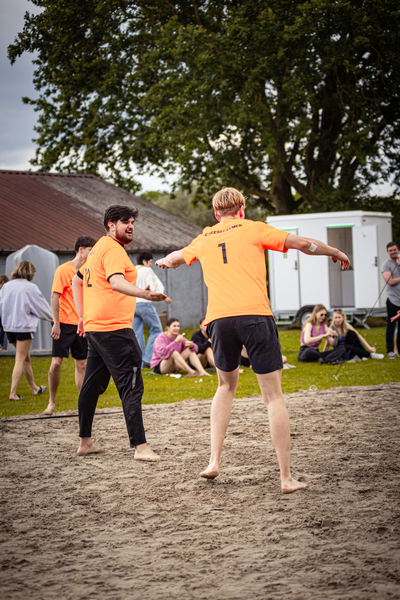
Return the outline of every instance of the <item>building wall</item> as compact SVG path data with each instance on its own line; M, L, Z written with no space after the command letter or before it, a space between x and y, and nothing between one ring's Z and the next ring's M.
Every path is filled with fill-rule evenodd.
M155 308L162 317L163 323L172 316L178 318L180 321L182 328L197 327L200 321L205 315L207 304L207 289L203 280L201 264L197 261L190 267L184 265L176 270L168 269L162 269L154 266L155 261L169 253L171 250L163 251L151 250L154 257L152 268L164 285L166 294L171 298L172 304L167 304L164 302L154 303ZM74 258L75 253L62 252L57 254L60 265ZM4 253L0 255L0 273L5 273L5 265L7 255ZM128 254L134 265L139 251L128 249ZM49 302L51 298L46 298Z

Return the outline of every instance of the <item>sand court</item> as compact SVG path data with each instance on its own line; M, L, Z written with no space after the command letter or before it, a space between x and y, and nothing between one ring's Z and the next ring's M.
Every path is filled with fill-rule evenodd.
M223 462L219 477L212 481L199 478L209 459L209 417L211 400L187 400L176 404L144 406L144 419L149 445L167 461L153 464L134 461L121 409L107 409L109 414L95 415L93 440L107 451L103 454L78 458L78 422L70 413L55 413L66 418L29 419L25 417L1 419L1 561L0 582L2 599L106 598L115 599L136 598L152 600L171 598L215 600L282 598L300 599L331 598L400 598L399 422L400 383L301 392L284 395L291 419L293 476L311 484L307 490L288 495L281 494L277 462L269 436L266 410L260 397L236 399L223 452Z

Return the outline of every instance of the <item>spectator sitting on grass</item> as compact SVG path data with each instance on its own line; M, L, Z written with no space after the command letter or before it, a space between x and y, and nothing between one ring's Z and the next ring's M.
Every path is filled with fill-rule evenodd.
M346 315L342 309L334 309L332 318L331 328L337 332L337 337L328 337L325 342L324 350L327 350L330 345L335 348L340 347L344 347L346 351L343 357L346 360L354 358L363 359L383 359L385 355L376 353L376 348L369 345L367 341L358 333L352 325L347 322Z
M198 348L197 344L184 338L180 333L180 323L176 318L171 318L167 321L166 332L159 334L154 342L153 353L150 364L153 371L158 374L163 374L176 373L182 370L186 372L186 377L191 377L209 375L204 369L197 354ZM186 363L188 359L190 364Z
M206 330L207 328L204 324L204 317L200 322L200 329L194 332L192 336L191 341L197 345L198 349L198 356L203 367L206 368L215 368L213 353L211 345L211 341L208 336Z
M321 341L329 337L331 338L330 345L334 343L332 338L337 337L337 332L327 327L327 311L324 305L318 303L314 308L312 314L305 324L302 332L300 341L301 345L298 356L298 362L313 362L333 364L343 361L343 356L345 353L345 348L339 347L329 351L320 352L318 348Z

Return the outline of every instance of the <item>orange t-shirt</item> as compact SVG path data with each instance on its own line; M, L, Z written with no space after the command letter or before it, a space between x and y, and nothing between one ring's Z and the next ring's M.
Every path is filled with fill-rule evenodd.
M56 269L51 292L59 294L59 322L65 324L78 325L78 316L74 301L72 289L72 279L76 272L70 261L69 262L61 265Z
M136 305L136 298L113 290L108 280L113 274L122 274L127 281L135 285L137 277L136 268L130 260L122 244L107 236L103 236L93 247L85 264L79 271L83 277L83 301L84 327L85 331L113 331L126 328L132 328L132 324Z
M236 218L226 219L214 226L205 228L201 234L182 250L185 262L190 265L196 260L200 261L208 291L208 304L205 322L209 323L216 319L233 316L250 315L272 315L266 287L266 268L264 250L269 249L286 252L285 243L288 233L274 228L262 222Z

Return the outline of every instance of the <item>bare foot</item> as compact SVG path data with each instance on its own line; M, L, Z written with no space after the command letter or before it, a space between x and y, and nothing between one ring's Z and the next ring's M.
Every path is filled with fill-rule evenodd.
M142 444L135 447L135 452L134 459L149 462L159 462L163 460L161 457L151 450L147 444Z
M211 374L205 371L201 373L200 372L200 376L207 376L211 377Z
M210 463L206 470L200 473L200 477L202 477L208 479L214 479L218 476L219 472L219 465L214 463Z
M43 412L42 414L45 415L49 415L49 416L53 414L55 407L55 402L49 402L48 406L47 407Z
M86 439L81 438L79 449L78 448L77 454L80 456L85 456L91 454L97 454L105 452L105 450L94 445L90 438ZM91 441L86 441L89 440Z
M282 482L281 487L282 493L291 493L301 489L304 489L308 487L308 484L300 482L292 478L291 478L286 482Z

